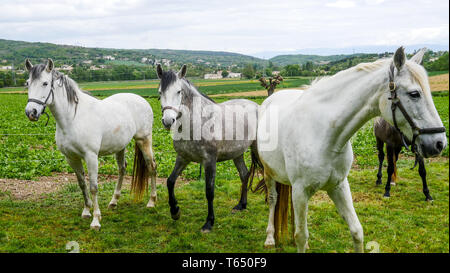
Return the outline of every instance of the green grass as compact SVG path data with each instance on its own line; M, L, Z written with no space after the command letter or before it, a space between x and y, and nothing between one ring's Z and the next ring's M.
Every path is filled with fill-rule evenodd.
M95 95L101 95L108 96L120 92L132 92L148 96L157 95L157 87L159 83L159 79L154 79L150 80L120 81L81 82L79 85L82 89L90 91ZM207 94L226 93L253 90L262 90L259 81L254 79L253 80L233 78L207 80L198 78L190 79L189 80L201 88L205 86L214 86L210 89L201 89L202 92L206 92ZM280 88L297 87L310 82L310 77L287 77L284 82L281 83ZM8 87L4 88L0 88L0 93L5 92L24 91L24 87Z
M428 76L431 76L429 77L443 74L447 74L450 72L447 70L443 71L430 71L428 72Z
M215 208L216 212L216 223L211 234L201 234L200 229L206 217L207 207L203 181L194 180L198 175L198 164L190 164L182 176L194 181L181 185L175 189L183 217L178 221L172 221L169 213L166 185L158 185L158 201L156 209L146 209L144 201L137 203L131 199L128 189L124 191L117 210L111 211L106 208L114 189L115 180L100 185L100 205L103 217L101 232L96 232L89 229L90 220L81 219L82 203L81 193L76 184L66 185L62 191L50 194L46 198L33 201L12 199L7 192L0 193L0 252L65 252L66 242L75 241L79 243L81 252L296 252L293 244L284 244L275 249L267 249L263 247L268 214L268 209L263 196L250 193L248 210L232 215L231 210L238 201L240 186L237 172L231 160L219 163L217 169ZM448 147L444 152L444 156L426 162L429 187L435 201L431 203L424 202L421 182L416 169L409 170L414 161L410 154L401 155L398 163L400 180L392 189L390 199L382 199L383 187L375 187L377 159L372 127L372 122L368 122L352 139L356 167L351 170L349 179L357 213L364 229L365 241L377 241L382 252L449 252L449 172ZM54 139L55 123L52 117L48 127L44 127L45 119L35 123L29 122L24 114L27 95L2 94L0 101L0 178L32 179L55 172L71 171L55 144ZM351 237L345 222L337 215L335 205L320 191L310 202L309 210L310 252L353 252ZM159 101L155 98L148 98L155 115L153 138L159 177L167 177L173 168L175 157L169 132L162 128ZM445 125L449 129L449 91L433 93L434 102ZM107 156L100 159L99 172L105 174L117 174L117 167L113 156ZM133 161L133 142L129 144L127 156L129 174ZM253 98L256 102L261 103L264 98ZM384 182L387 175L384 168ZM218 98L219 103L226 98ZM21 134L44 134L40 135L25 135ZM248 153L246 158L249 165Z
M0 199L0 252L66 252L65 246L68 241L75 241L79 243L81 252L296 252L292 244L286 243L274 249L263 248L268 211L262 195L249 194L249 205L247 211L232 214L231 209L237 202L240 186L239 180L235 178L217 179L215 200L216 222L213 231L209 234L201 234L200 229L205 220L207 208L203 181L193 181L175 189L182 215L179 221L173 221L170 217L167 202L167 191L164 185L158 186L158 201L156 209L146 209L144 201L135 203L130 197L129 192L125 190L117 209L113 211L106 209L114 189L114 182L103 184L100 188L100 206L102 210L102 230L98 232L89 229L90 220L82 219L80 215L82 210L82 198L77 185L68 185L60 192L49 195L46 199L39 201L23 201L11 200L7 195ZM392 196L389 200L382 197L383 189L375 186L376 168L370 168L351 171L349 179L357 213L364 229L365 242L376 241L380 246L380 252L449 252L449 213L448 160L444 162L434 162L428 165L430 188L435 201L431 203L424 202L419 178L416 172L403 167L399 169L401 180L391 189ZM334 206L324 193L320 192L310 200L308 219L310 252L352 252L352 240L346 224L338 215Z

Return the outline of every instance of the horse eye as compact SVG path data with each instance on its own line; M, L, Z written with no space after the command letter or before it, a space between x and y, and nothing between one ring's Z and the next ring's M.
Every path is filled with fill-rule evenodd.
M181 90L180 89L177 93L177 94L181 94Z
M417 91L411 91L413 92L409 92L408 94L410 97L415 99L420 98L420 93Z
M48 84L48 82L44 82L43 85L43 86L47 86Z

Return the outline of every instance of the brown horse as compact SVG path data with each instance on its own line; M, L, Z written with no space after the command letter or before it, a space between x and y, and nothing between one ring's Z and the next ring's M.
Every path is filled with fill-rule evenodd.
M376 185L382 185L382 169L384 157L384 145L386 142L386 148L388 164L387 173L388 174L384 196L386 197L390 197L390 188L393 183L397 181L397 169L396 164L400 152L403 146L401 135L397 130L381 117L377 117L374 122L374 133L376 138L379 163ZM422 157L416 153L416 164L419 163L419 174L422 180L423 186L423 192L426 198L425 201L429 201L433 200L429 193L429 191L426 180L426 171L423 157ZM409 145L408 140L404 140L408 143L405 143Z

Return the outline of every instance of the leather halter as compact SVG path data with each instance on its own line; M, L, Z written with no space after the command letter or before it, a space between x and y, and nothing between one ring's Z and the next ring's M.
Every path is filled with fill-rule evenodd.
M28 99L28 102L33 102L43 106L43 110L41 114L41 115L44 114L47 116L47 120L45 126L47 126L49 121L50 117L47 112L45 112L48 100L49 100L50 96L52 96L52 103L54 100L54 78L52 74L51 88L47 97L44 102L37 99L31 98ZM62 76L60 78L62 81Z
M182 116L182 112L177 108L172 106L166 106L162 108L162 112L163 114L165 110L169 110L169 109L174 111L178 114L177 115L176 119L178 119Z
M397 87L394 81L394 63L391 63L389 74L389 88L391 97L388 99L391 100L391 108L394 126L396 130L400 133L403 144L408 151L409 149L406 140L406 138L399 128L397 122L395 114L395 110L398 108L402 113L405 118L409 124L413 132L413 137L411 142L411 151L416 153L416 146L415 141L418 136L424 134L430 134L443 133L447 130L443 127L419 128L412 119L407 112L397 95Z

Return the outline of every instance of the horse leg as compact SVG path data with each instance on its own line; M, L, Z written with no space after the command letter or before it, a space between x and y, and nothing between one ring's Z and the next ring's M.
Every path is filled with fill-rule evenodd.
M376 140L378 153L379 166L378 170L377 177L376 185L381 185L382 183L382 170L384 158L385 155L383 150L384 148L384 142L380 139L377 136Z
M267 187L268 197L269 208L269 212L268 225L266 231L267 236L264 245L266 247L271 247L275 246L274 231L275 233L274 219L275 211L277 200L277 196L278 194L276 188L276 182L269 176L265 173L264 175L265 183Z
M296 182L292 187L292 203L294 211L295 229L294 237L296 242L297 248L298 253L304 253L308 247L308 243L309 233L307 227L307 219L308 205L309 195L302 186L302 182Z
M90 225L91 229L99 230L101 226L100 223L101 218L101 214L98 203L98 185L97 181L98 175L98 155L94 153L88 153L85 157L86 164L87 166L90 184L90 190L93 201L94 208L93 213L93 219Z
M90 218L91 216L90 209L92 206L92 202L89 196L85 182L84 170L81 159L73 159L66 157L68 163L74 170L76 174L79 186L83 194L84 202L84 208L82 214L82 218Z
M180 174L186 167L189 163L189 161L185 160L185 159L178 155L176 159L176 162L173 170L171 174L167 180L167 185L169 197L169 203L171 216L173 220L178 220L180 217L180 209L177 205L177 201L174 194L174 189L175 183L177 178Z
M349 227L353 240L355 252L361 253L364 252L363 245L363 230L355 211L353 204L352 198L349 185L347 178L334 188L328 191L328 194L335 204L340 215L347 223Z
M121 191L123 180L123 178L126 172L126 164L125 153L125 149L123 149L123 150L115 154L116 160L118 166L119 172L119 176L117 184L111 200L108 206L108 208L112 209L116 207L117 205L118 199L119 199L121 195Z
M143 140L136 140L136 142L143 155L144 159L146 162L147 167L150 173L151 185L151 189L149 203L148 201L147 207L150 208L155 207L155 204L157 200L156 181L156 167L157 167L153 152L152 145L152 137L150 134L148 137Z
M388 145L387 146L387 157L388 161L387 176L387 181L386 183L384 197L390 197L390 193L392 176L394 172L395 167L394 164L394 149L392 146Z
M433 199L430 194L429 191L426 180L426 171L425 167L424 160L421 156L416 155L419 165L419 174L422 180L423 186L423 192L426 197L425 201L432 201Z
M214 198L215 179L216 171L216 162L215 157L210 157L215 159L205 160L204 164L205 174L205 188L206 196L208 204L208 215L206 221L201 230L203 233L207 233L211 231L215 219L214 214L213 202Z
M248 186L249 172L245 164L244 158L242 154L240 156L234 159L233 160L233 161L235 165L238 170L241 182L242 183L241 188L241 195L239 203L233 208L233 211L238 211L246 209L247 201Z

